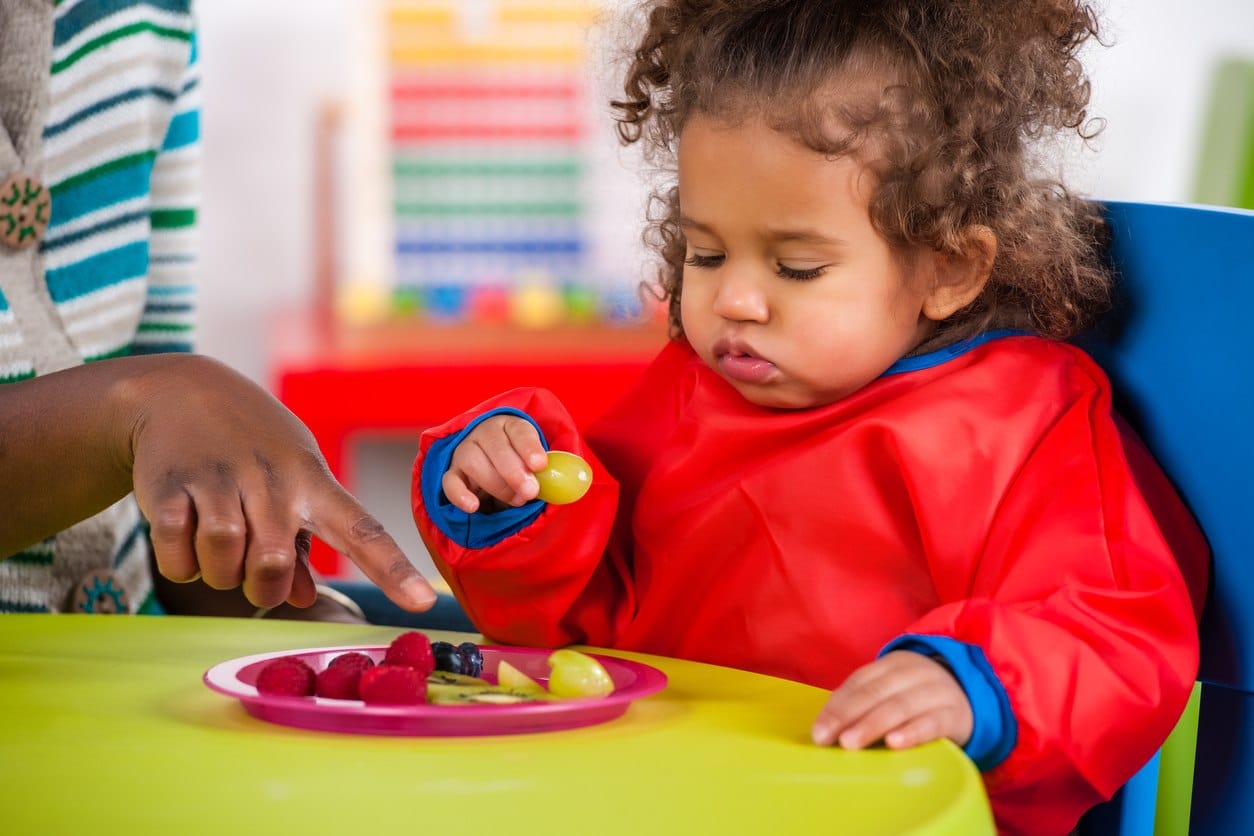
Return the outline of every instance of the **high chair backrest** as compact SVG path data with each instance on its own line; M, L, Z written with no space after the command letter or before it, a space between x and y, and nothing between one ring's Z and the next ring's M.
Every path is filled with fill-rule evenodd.
M1194 768L1190 833L1197 834L1254 833L1254 626L1254 326L1254 212L1198 206L1110 202L1105 205L1113 233L1113 258L1120 275L1121 305L1084 344L1108 372L1115 387L1118 408L1138 430L1201 524L1213 552L1213 569L1201 629L1201 701Z

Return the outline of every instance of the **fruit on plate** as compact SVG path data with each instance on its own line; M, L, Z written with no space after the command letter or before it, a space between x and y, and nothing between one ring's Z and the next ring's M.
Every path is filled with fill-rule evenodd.
M307 663L297 657L282 657L268 662L259 672L255 685L259 693L277 696L312 696L315 691L316 673Z
M484 682L482 685L449 684L429 681L427 687L427 701L434 705L486 704L499 704L535 702L548 699L548 695L542 690L538 693L519 691Z
M360 697L366 704L397 705L411 705L423 703L427 697L427 678L415 668L405 665L380 664L363 672L359 682Z
M483 658L479 647L475 643L467 641L460 643L457 647L464 661L464 673L474 676L478 676L482 673L483 665Z
M504 683L492 684L479 677L442 671L437 671L427 678L427 702L437 705L471 704L476 703L506 703L529 702L547 699L549 694L537 685L537 691L525 691L508 686Z
M327 665L328 669L333 668L345 668L356 670L359 674L365 670L375 665L374 659L364 653L358 652L348 652L337 656Z
M613 680L603 666L589 655L567 648L562 648L553 652L548 658L550 673L548 685L550 694L564 698L598 696L604 696L613 692L614 688Z
M514 691L539 695L547 695L545 688L532 678L507 661L502 659L498 664L497 675L498 686Z
M383 664L408 666L418 671L424 678L437 668L432 644L426 635L416 631L408 631L396 637L390 644L385 653Z
M597 697L613 693L615 686L606 669L593 657L569 648L554 650L547 658L549 673L547 687L503 658L497 662L495 684L480 677L484 660L480 648L473 643L430 642L424 634L414 631L401 634L384 650L383 660L376 664L375 657L359 652L347 652L333 658L322 671L315 671L306 661L294 655L271 660L259 672L255 687L261 694L355 700L375 705L417 705L425 702L435 705L494 704L538 702L554 699Z
M360 700L359 682L363 671L349 666L329 666L316 674L315 696L332 699L351 700Z
M547 464L542 470L534 474L539 484L538 499L554 504L569 504L581 499L587 492L592 483L592 473L587 461L575 454L562 451L549 451Z
M479 677L445 671L437 670L428 676L427 680L429 683L455 685L488 686L490 683Z
M334 699L360 700L359 683L362 673L376 664L371 657L363 653L349 652L336 657L321 671L317 673L315 687L315 696Z
M464 642L456 646L444 641L436 641L431 644L434 660L434 667L436 671L440 671L477 677L482 671L482 655L477 645L470 642Z

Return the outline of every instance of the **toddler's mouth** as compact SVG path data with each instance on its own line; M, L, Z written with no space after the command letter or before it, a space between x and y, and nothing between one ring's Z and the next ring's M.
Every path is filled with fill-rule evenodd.
M776 367L772 362L760 356L747 344L730 341L721 341L714 346L715 357L720 372L730 381L752 384L760 384L765 382L776 373Z

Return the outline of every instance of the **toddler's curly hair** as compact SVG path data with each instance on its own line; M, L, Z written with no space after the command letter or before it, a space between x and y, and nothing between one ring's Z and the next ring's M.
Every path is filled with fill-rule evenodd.
M673 174L677 142L687 119L697 113L730 120L763 116L774 128L827 155L856 154L879 178L870 206L871 220L887 241L904 252L920 246L957 254L969 225L985 225L999 242L989 281L977 300L943 322L928 346L955 341L991 328L1014 327L1065 340L1082 330L1110 304L1111 276L1105 261L1105 229L1097 206L1074 197L1059 180L1041 174L1038 139L1071 132L1088 141L1100 126L1086 114L1091 90L1078 53L1087 40L1099 37L1098 17L1091 4L1069 0L650 0L641 5L643 25L624 83L625 97L612 103L623 143L642 142L646 158ZM679 225L678 192L672 181L653 194L646 240L663 260L658 282L668 301L672 332L682 333L679 314L685 244Z

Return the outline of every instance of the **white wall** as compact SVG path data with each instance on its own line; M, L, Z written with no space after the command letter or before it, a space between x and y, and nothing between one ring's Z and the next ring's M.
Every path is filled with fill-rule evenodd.
M1093 82L1093 114L1109 119L1107 129L1097 143L1096 153L1084 164L1075 181L1082 190L1097 197L1134 200L1181 201L1191 200L1194 171L1211 75L1217 61L1234 55L1254 60L1254 0L1105 0L1108 48L1098 47L1091 51L1089 63Z
M263 317L274 305L300 303L311 290L311 130L319 102L328 97L348 100L370 82L369 69L362 66L361 33L375 4L367 0L199 0L204 84L205 187L203 208L204 280L201 347L264 382ZM1211 68L1218 57L1233 53L1254 56L1254 0L1107 0L1107 28L1114 45L1093 50L1090 62L1094 84L1093 114L1110 120L1094 151L1075 163L1073 181L1080 190L1100 197L1173 201L1189 199L1201 117ZM350 193L350 210L360 215L365 197ZM360 265L365 261L359 249L344 256Z
M264 331L266 313L278 305L296 305L308 298L312 288L312 131L320 103L326 98L345 96L351 83L344 37L359 6L369 5L356 0L198 0L203 103L204 190L201 214L202 238L201 350L228 362L262 383L267 382Z
M264 332L267 313L276 306L301 304L311 294L311 130L320 102L329 97L347 101L361 121L376 117L360 94L376 83L378 69L366 65L370 13L378 13L374 0L199 0L204 103L203 289L201 312L201 349L228 362L262 383L268 382ZM1081 192L1103 198L1172 201L1189 200L1208 83L1214 63L1230 53L1254 57L1254 0L1106 0L1107 34L1113 45L1092 50L1093 115L1107 118L1108 126L1091 151L1073 162L1071 183ZM409 445L381 441L361 449L359 495L412 554L422 554L407 511ZM387 237L370 218L379 195L367 188L346 195L345 211L372 235L357 235L358 249L344 254L353 271L373 271L369 249L385 258ZM635 241L636 203L622 203L622 242ZM616 169L607 180L609 189L623 189L630 175ZM381 163L357 146L353 159L370 168Z

